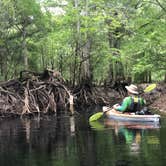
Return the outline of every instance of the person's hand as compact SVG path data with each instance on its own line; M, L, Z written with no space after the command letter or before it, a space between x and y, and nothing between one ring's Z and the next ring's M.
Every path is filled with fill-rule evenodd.
M116 110L119 106L119 104L115 104L114 106L113 104L113 108Z

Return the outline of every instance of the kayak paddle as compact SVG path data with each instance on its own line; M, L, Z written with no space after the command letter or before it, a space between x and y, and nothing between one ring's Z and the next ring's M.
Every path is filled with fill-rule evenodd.
M147 92L149 92L155 89L156 88L156 84L152 84L148 86L144 89L145 94Z
M103 116L103 112L98 112L96 113L89 118L89 122L95 121L99 119L99 118Z
M98 112L93 115L91 117L90 115L89 122L95 121L102 117L104 113L104 112ZM146 93L151 91L155 89L156 88L156 84L152 84L150 85L145 88L143 92ZM106 110L105 113L107 111L110 109Z

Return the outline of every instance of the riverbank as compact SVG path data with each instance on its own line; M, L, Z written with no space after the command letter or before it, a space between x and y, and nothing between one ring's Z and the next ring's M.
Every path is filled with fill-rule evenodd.
M165 105L166 99L166 84L162 83L158 84L157 85L157 86L152 92L145 94L144 95L150 108L152 109L159 110L161 112L165 112L166 114L166 103Z
M160 84L162 83L156 85L158 86L152 91L147 93L143 93L141 96L145 98L147 102L147 106L151 109L160 110L158 111L165 112L166 114L166 103L165 105L166 97L166 84ZM101 87L103 88L96 88L95 95L100 94L100 96L98 98L99 103L105 102L107 104L111 106L117 103L121 103L123 99L125 96L123 90L119 91L116 90L111 88L107 88ZM151 84L141 84L137 85L140 90L142 90L146 88L146 87Z
M154 101L150 106L151 108L156 109L162 112L165 112L166 114L166 94L161 94L163 95L159 95L161 96L155 100Z
M93 86L93 87L88 84L83 84L79 86L72 89L67 85L61 77L56 75L56 71L47 70L42 73L36 73L25 71L20 74L20 78L14 80L10 80L6 82L0 84L0 117L5 117L18 116L40 114L60 114L68 111L69 109L72 115L74 108L79 111L82 107L84 111L86 107L99 105L102 106L111 106L117 103L121 103L123 99L127 94L125 86L127 84L119 84L103 86ZM165 103L166 99L166 84L159 83L155 89L150 92L140 95L145 98L147 102L147 106L152 109L159 110L162 112L166 112L166 107ZM139 84L138 87L141 92L151 84ZM28 72L28 77L26 76Z

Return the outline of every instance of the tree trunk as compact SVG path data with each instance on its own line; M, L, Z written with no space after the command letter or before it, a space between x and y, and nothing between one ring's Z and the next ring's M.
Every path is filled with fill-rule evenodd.
M113 76L113 81L115 82L117 79L117 71L116 62L114 61L112 62L113 66L112 70Z
M73 77L72 81L72 85L74 88L76 81L78 82L76 79L80 80L79 79L79 74L78 75L78 79L76 73L80 73L79 72L79 71L77 72L77 66L78 68L77 59L80 54L80 20L79 16L80 14L81 13L77 13L76 26L76 41L75 46L74 63L72 67L71 68L73 74L72 77ZM74 6L78 12L79 12L79 0L74 0Z
M63 73L63 57L61 53L59 55L60 60L59 61L59 69L58 69L61 74Z
M25 69L28 70L28 53L27 49L26 36L26 30L24 25L23 24L22 33L22 57L23 55Z
M91 84L92 82L92 74L90 68L90 52L91 42L89 38L88 39L88 35L86 31L85 34L85 44L82 49L82 62L81 71L80 80L82 83L87 82L85 83ZM86 0L85 3L85 15L87 18L88 14L88 0ZM88 24L89 23L85 23L85 27L87 28Z
M41 53L41 64L43 69L47 68L46 67L45 58L45 54L44 47L42 45L40 49L41 51L40 55Z
M151 75L151 71L149 71L148 74L148 82L151 83L152 81Z
M74 87L75 86L76 76L77 60L78 54L78 41L76 41L75 53L74 60L73 71L73 75L72 86Z
M7 52L5 48L1 48L0 51L0 69L1 71L0 72L3 77L3 79L7 80L7 74L8 76L7 71L7 66L8 68L7 63L7 55L5 55Z
M83 60L82 64L81 81L86 80L87 80L91 81L91 77L90 64L90 59L89 55L90 49L90 41L88 40L84 47L82 51L82 62Z

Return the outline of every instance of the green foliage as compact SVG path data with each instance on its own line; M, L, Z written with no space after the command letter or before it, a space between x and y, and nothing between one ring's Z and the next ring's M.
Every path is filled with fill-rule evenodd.
M151 73L152 79L159 80L163 79L166 72L166 53L165 49L166 41L165 37L166 33L165 29L166 25L166 5L164 0L141 1L131 0L114 0L110 1L106 0L89 0L65 1L68 3L63 3L60 1L15 0L0 0L0 57L2 66L0 70L1 76L9 78L14 77L18 74L20 70L25 68L23 61L23 27L26 32L26 45L28 56L29 69L38 71L47 67L59 70L65 78L73 82L79 83L83 65L85 61L89 63L88 68L92 75L93 82L97 83L105 80L109 78L111 73L121 76L119 72L124 73L125 77L133 77L137 81L142 81L141 76ZM52 11L59 9L64 12L61 14L56 14ZM87 50L87 59L83 59L83 53ZM91 44L86 48L88 42ZM115 66L111 67L112 63Z
M160 7L155 5L152 3L143 3L141 8L140 8L136 14L134 19L130 22L131 23L131 29L132 33L130 37L131 38L125 38L124 43L122 50L123 54L123 60L128 63L130 64L130 68L131 74L139 74L143 73L146 71L156 72L160 73L161 70L166 70L166 58L164 49L164 45L166 44L165 36L166 34L165 29L164 31L166 25L165 16L163 11Z

